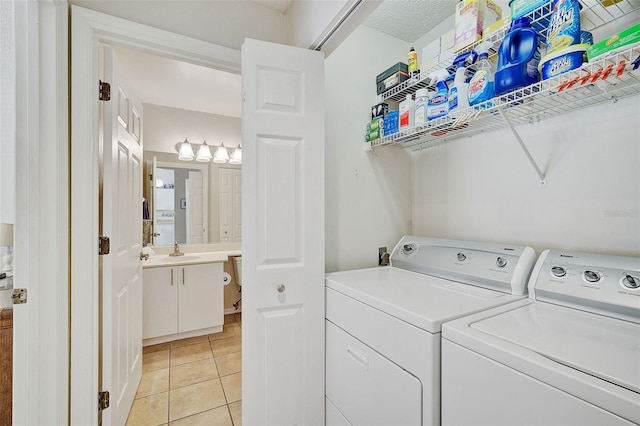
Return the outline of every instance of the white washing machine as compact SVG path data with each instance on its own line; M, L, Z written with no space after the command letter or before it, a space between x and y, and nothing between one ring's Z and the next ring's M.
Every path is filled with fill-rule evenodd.
M529 298L510 305L487 311L445 324L442 333L442 425L621 425L640 424L640 259L636 258L546 250L539 258L529 283Z
M330 273L326 275L326 424L330 426L341 425L439 425L440 415L440 334L442 323L466 315L523 299L526 293L526 284L535 260L534 250L526 247L456 241L404 236L391 254L391 266Z

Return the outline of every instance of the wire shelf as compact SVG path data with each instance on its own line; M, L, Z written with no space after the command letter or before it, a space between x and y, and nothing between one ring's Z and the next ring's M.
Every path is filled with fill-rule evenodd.
M632 62L640 57L640 47L631 47L605 57L583 64L580 68L547 80L542 81L459 111L456 118L442 117L404 132L400 132L371 141L371 148L389 145L396 145L416 151L443 144L455 139L494 130L506 128L508 124L500 113L506 114L513 124L537 122L567 112L640 93L640 69L634 69ZM603 80L603 73L610 68L610 74Z
M615 0L579 0L582 7L580 15L581 30L593 31L630 13L640 10L640 3L636 0L621 0L613 4ZM422 70L419 76L410 79L384 92L380 96L383 101L388 100L399 102L403 101L407 95L421 88L429 88L435 90L428 77L434 72L444 68L448 70L450 74L455 72L453 65L455 55L442 61L436 65L426 70ZM532 11L526 15L532 21L532 27L538 32L542 45L546 44L546 30L552 10L552 2L550 1L544 5ZM480 43L488 41L492 44L489 54L490 59L496 55L500 44L508 32L509 24L504 26L486 38L478 41L457 53L461 53L476 49ZM468 66L467 71L467 77L472 76L475 72L474 66ZM602 4L608 2L613 3L607 7Z

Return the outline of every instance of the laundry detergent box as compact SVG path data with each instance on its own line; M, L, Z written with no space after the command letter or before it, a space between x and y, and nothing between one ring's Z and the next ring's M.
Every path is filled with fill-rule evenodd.
M368 127L366 140L371 141L380 138L384 136L384 121L382 116L374 118L370 121Z
M600 56L610 53L618 49L635 44L640 42L640 22L612 36L590 46L589 46L586 52L589 61Z
M399 132L399 110L393 110L395 111L390 111L384 115L383 120L383 132L385 136L388 136L395 133Z
M483 28L487 27L502 18L502 10L500 6L492 0L462 0L456 5L454 35L455 51L459 52L478 40L482 38Z

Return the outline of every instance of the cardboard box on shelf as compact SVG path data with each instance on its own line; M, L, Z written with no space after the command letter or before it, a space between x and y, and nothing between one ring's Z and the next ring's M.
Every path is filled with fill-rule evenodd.
M454 51L459 52L471 44L482 38L482 30L502 18L502 11L499 5L491 0L462 0L456 5Z
M443 34L440 38L440 52L442 52L453 48L455 43L455 33L454 29L452 29Z

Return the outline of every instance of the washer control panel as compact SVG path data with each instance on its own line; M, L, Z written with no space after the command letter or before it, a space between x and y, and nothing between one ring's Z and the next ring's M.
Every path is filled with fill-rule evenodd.
M517 295L526 295L528 279L535 262L535 252L530 247L440 239L410 236L405 236L396 246L391 255L391 266L452 280Z
M541 255L534 269L529 285L530 297L540 300L640 323L640 258L586 253L546 250Z

